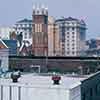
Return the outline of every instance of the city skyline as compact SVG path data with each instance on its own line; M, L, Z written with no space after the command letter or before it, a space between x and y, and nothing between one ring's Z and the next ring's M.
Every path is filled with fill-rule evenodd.
M55 0L56 1L42 0L37 0L39 1L35 0L16 0L18 1L11 0L8 2L4 0L1 0L0 3L0 10L1 14L0 21L0 26L10 25L8 26L15 24L16 22L17 21L24 18L30 18L31 20L32 13L32 9L33 5L38 5L43 4L47 6L48 6L49 15L58 18L63 17L61 16L67 17L71 16L77 18L85 20L85 21L87 25L88 30L87 33L87 38L93 38L99 36L100 29L99 28L99 23L97 23L99 19L100 15L98 12L97 12L100 7L99 6L99 1L97 0L83 0L85 1L77 0L78 1L70 0L65 0L61 1Z

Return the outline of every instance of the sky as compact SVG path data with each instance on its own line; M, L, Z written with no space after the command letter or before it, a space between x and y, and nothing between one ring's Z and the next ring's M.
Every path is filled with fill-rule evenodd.
M85 20L85 21L87 25L87 39L92 38L99 37L100 35L100 27L99 23L100 15L99 11L100 9L100 0L0 0L0 26L8 26L12 25L16 23L16 21L20 20L24 18L31 18L32 14L32 9L33 5L43 5L43 4L48 7L49 15L52 16L53 16L57 18L61 18L62 16L66 17L70 17L69 16Z

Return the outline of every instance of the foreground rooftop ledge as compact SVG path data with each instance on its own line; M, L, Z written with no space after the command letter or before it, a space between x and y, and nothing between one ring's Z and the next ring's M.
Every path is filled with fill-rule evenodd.
M33 88L43 88L47 89L45 88L54 89L58 89L56 88L63 89L71 89L80 85L81 85L81 80L83 80L86 78L82 77L76 77L64 75L61 76L60 74L60 79L59 84L55 84L54 86L54 83L52 79L52 76L48 76L47 74L47 76L41 75L25 74L27 75L22 75L21 79L20 77L17 83L13 83L11 79L6 79L2 78L1 77L0 82L1 80L0 85L7 86L13 86L20 87L24 87L28 88L26 87Z

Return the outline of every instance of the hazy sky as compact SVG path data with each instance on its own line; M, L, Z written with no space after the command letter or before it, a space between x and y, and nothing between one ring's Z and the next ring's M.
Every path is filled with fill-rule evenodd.
M100 36L100 24L99 26L100 20L100 0L0 0L0 26L11 25L15 23L17 21L24 18L31 18L32 12L32 8L33 4L43 4L48 6L49 14L49 15L54 16L60 18L61 16L68 17L70 16L82 19L84 19L87 25L88 30L87 33L87 38Z

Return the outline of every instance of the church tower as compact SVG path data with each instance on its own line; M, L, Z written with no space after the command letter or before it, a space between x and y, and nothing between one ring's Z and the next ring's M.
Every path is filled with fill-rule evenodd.
M48 9L43 6L39 7L33 7L33 13L32 17L33 21L32 19L33 23L33 24L32 28L33 32L32 36L33 34L32 38L33 37L32 43L33 41L32 46L32 51L33 55L38 56L47 56L48 54Z

